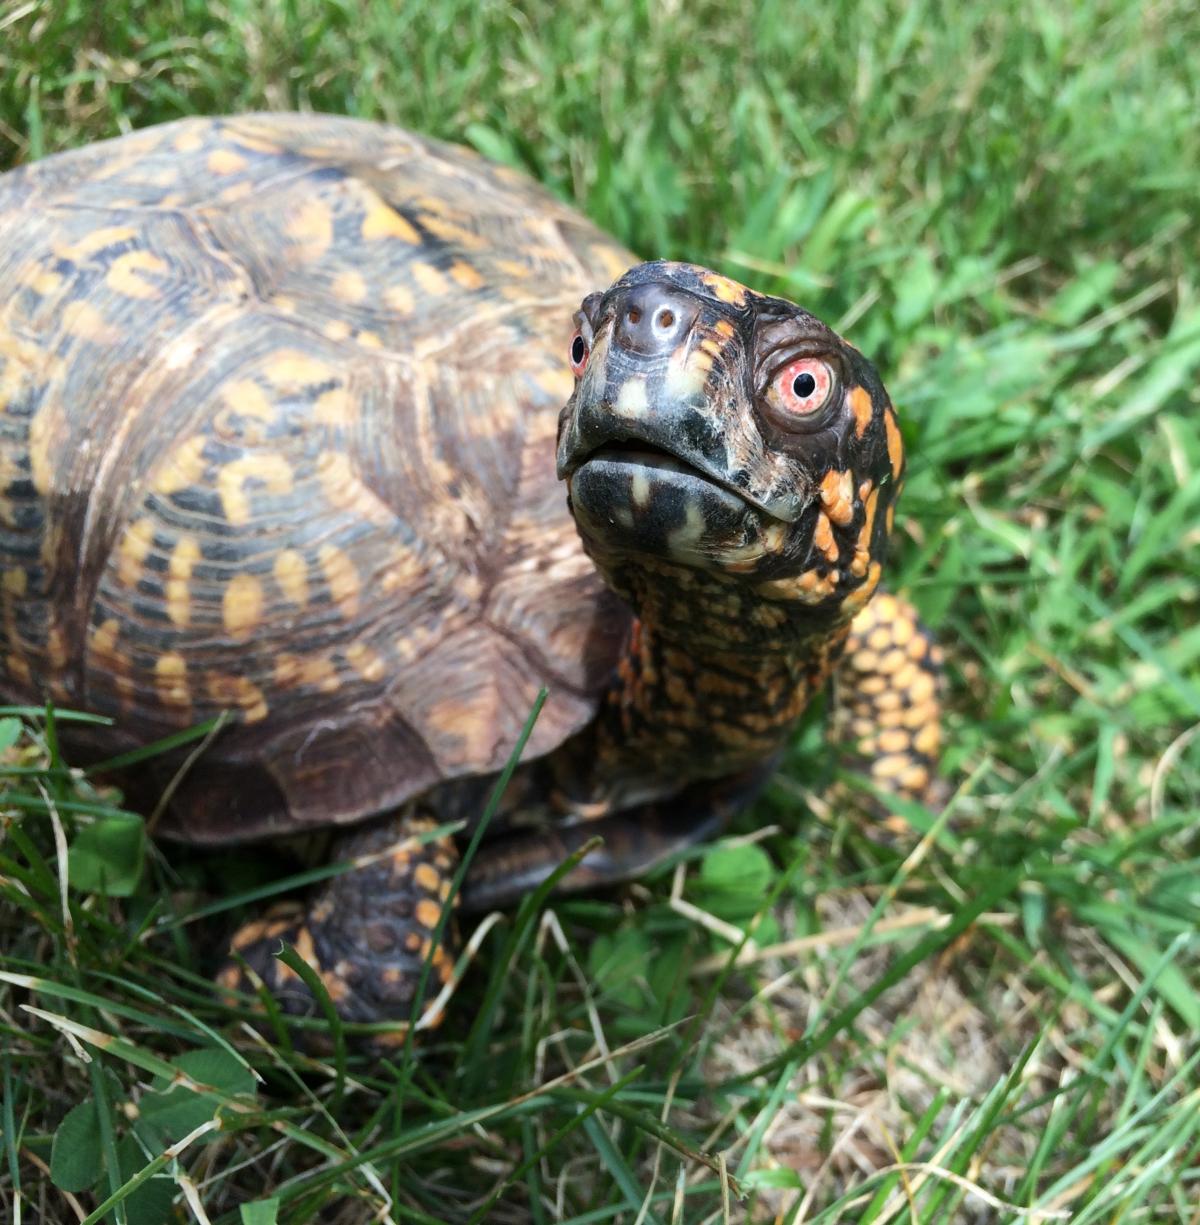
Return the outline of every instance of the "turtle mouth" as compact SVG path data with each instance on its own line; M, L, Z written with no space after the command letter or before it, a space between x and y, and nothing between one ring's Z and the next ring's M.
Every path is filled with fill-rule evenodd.
M643 476L677 474L675 478L701 482L712 487L719 498L732 497L742 509L751 509L772 518L764 509L749 499L731 482L686 460L666 449L641 439L609 440L584 456L577 466L577 471L590 464L611 465L615 471L627 470L632 476L641 468Z

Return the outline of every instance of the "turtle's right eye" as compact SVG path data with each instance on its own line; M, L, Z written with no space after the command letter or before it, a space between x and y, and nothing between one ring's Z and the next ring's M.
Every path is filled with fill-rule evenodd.
M577 378L581 376L586 366L590 351L589 347L581 332L577 330L572 338L570 346L570 361L572 370Z

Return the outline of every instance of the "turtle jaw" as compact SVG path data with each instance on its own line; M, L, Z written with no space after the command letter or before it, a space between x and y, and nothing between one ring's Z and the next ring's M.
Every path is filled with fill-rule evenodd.
M782 546L788 528L697 468L663 450L636 443L617 442L596 448L567 477L570 502L579 530L592 549L608 555L648 556L703 569L749 571Z

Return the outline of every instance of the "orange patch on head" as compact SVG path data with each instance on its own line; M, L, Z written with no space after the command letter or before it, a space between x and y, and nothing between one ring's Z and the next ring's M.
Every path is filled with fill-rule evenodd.
M902 470L904 454L902 440L893 410L889 408L885 411L884 420L888 451L893 477L898 479Z
M849 392L848 401L855 424L855 436L861 439L870 423L873 413L873 404L869 393L863 386L856 386Z
M851 573L859 577L866 574L870 559L870 551L879 495L879 491L876 487L867 496L865 502L865 515L863 524L856 542L855 553L850 566Z
M832 468L823 478L820 485L820 496L825 511L832 522L841 527L847 526L853 519L855 506L852 474L848 471L840 471Z
M823 511L818 513L813 539L815 545L829 561L835 561L838 556L838 547L833 535L830 520Z
M747 289L739 283L721 275L709 272L703 275L701 279L705 286L720 300L739 307L745 305Z

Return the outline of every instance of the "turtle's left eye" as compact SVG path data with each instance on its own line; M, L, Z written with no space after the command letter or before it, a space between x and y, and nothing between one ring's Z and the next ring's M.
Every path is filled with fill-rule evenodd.
M808 416L819 411L829 400L835 381L833 372L829 365L821 359L808 357L790 363L777 374L775 382L776 401L790 414Z
M581 332L577 329L572 338L569 351L571 368L577 378L581 376L586 366L590 351L589 347Z

